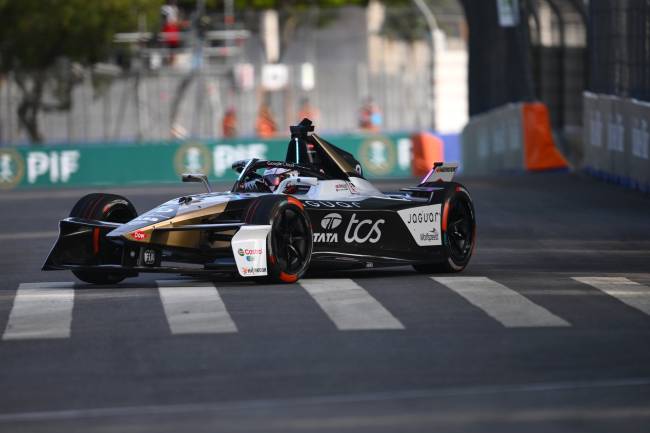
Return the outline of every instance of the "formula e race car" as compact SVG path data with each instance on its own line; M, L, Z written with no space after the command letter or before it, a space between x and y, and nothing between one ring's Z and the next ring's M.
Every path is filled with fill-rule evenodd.
M225 273L274 282L296 282L308 269L321 268L345 269L403 265L411 265L418 271L429 273L462 271L469 262L475 243L475 213L470 195L464 187L451 181L458 164L437 163L418 186L406 188L396 193L382 193L364 178L361 164L350 154L313 133L312 122L305 118L299 125L293 126L285 161L271 161L253 159L235 162L232 167L239 175L230 192L212 192L206 176L201 174L185 174L182 181L203 183L209 192L172 199L139 216L131 202L123 197L111 194L95 193L81 198L73 208L69 218L60 221L59 237L44 264L43 270L71 270L82 281L99 284L116 283L141 272L167 272L188 275Z

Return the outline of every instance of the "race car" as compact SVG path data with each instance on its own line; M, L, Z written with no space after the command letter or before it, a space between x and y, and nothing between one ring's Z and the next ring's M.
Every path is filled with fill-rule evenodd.
M129 199L112 194L98 193L86 195L78 201L67 218L60 221L58 238L43 266L43 270L71 270L81 281L98 284L113 284L143 272L163 272L190 275L225 273L240 277L271 282L294 283L309 270L318 268L347 269L411 265L418 271L426 273L447 273L463 271L470 260L476 240L475 208L466 188L452 180L458 164L436 163L419 185L402 189L395 193L383 193L364 178L361 164L350 154L315 134L311 121L304 119L299 125L290 127L291 137L284 162L253 159L235 162L231 167L239 174L230 192L212 192L206 175L200 174L183 174L182 181L204 183L207 192L172 199L139 216Z

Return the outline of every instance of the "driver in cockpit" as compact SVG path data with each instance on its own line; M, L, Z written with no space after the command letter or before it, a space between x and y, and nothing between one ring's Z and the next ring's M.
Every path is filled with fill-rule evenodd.
M264 172L261 178L258 178L245 182L244 189L247 192L274 192L278 187L282 181L290 177L299 176L297 171L284 168L267 168Z

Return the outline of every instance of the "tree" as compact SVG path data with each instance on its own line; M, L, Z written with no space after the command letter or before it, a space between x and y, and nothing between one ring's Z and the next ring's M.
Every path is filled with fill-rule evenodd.
M255 11L269 9L275 9L278 13L280 40L280 60L286 54L286 50L296 32L301 26L314 27L323 27L337 18L338 9L345 6L367 6L368 0L235 0L236 10L250 10ZM256 14L253 20L247 20L246 24L248 28L256 30L259 24ZM319 13L314 13L315 9Z
M430 36L428 27L424 17L412 0L385 0L382 2L386 7L386 12L384 21L381 31L382 35L390 39L405 41L410 43L419 40L427 40ZM441 13L445 15L457 15L462 13L460 3L456 0L426 0L432 12L436 15ZM443 27L445 23L438 23Z
M153 24L163 0L103 0L97 1L77 0L0 0L0 73L11 73L21 92L22 98L18 108L19 121L32 142L42 142L42 137L38 124L39 111L65 110L71 108L71 90L78 83L82 69L107 58L111 48L113 36L116 32L136 29L138 17L145 16L152 18L148 21ZM45 101L46 91L50 92L52 99Z

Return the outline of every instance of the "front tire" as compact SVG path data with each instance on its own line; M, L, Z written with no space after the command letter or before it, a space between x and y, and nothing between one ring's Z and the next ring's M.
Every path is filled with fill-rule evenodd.
M74 206L69 216L73 217L119 223L125 223L137 217L137 211L131 202L127 199L119 195L99 193L93 193L82 197ZM71 271L76 277L82 281L93 284L115 284L120 282L128 276L127 273L78 270Z
M466 189L458 184L452 184L447 191L443 204L442 215L442 238L444 253L444 262L417 264L413 266L416 271L423 273L454 273L462 271L468 264L472 255L476 239L476 224L473 203Z
M310 220L301 202L290 196L267 196L260 198L261 202L256 208L255 214L250 222L256 224L271 224L271 230L267 238L267 277L259 279L258 281L277 283L293 283L303 276L309 267L313 245L313 235Z

